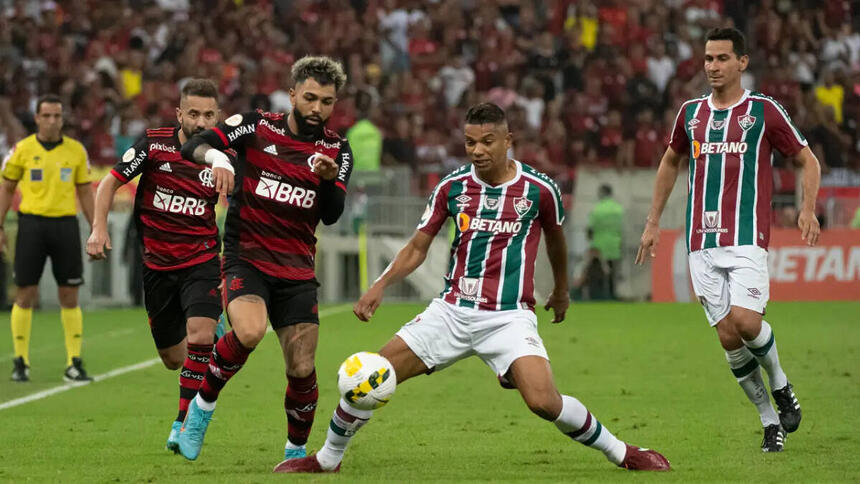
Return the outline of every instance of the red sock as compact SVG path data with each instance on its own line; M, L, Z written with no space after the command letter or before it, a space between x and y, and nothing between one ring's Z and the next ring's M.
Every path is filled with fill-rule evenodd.
M199 389L200 397L209 402L216 401L220 392L229 379L240 370L254 348L248 348L243 345L236 336L234 331L230 331L221 338L215 345L205 377Z
M209 363L214 344L197 344L187 343L187 356L183 366L180 371L179 382L180 387L179 398L179 411L176 421L184 421L190 401L196 394L203 380Z
M288 440L295 445L302 445L306 444L314 419L318 396L318 390L315 369L310 375L303 377L297 377L287 376L288 384L286 389L284 403L288 424Z

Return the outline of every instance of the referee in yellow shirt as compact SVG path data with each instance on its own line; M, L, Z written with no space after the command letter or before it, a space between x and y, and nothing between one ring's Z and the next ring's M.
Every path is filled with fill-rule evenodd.
M4 250L6 237L2 229L16 190L19 186L22 193L15 250L14 275L17 290L11 314L11 326L15 356L12 380L22 382L29 381L29 342L32 318L32 309L38 296L38 286L47 256L51 258L54 277L57 282L67 356L67 367L63 375L66 381L91 381L83 367L80 356L82 339L82 314L78 302L78 289L82 282L83 264L75 195L88 221L92 225L94 206L94 200L86 151L80 142L62 135L63 109L61 98L48 94L37 101L35 119L38 132L18 142L3 161L0 189L0 251Z

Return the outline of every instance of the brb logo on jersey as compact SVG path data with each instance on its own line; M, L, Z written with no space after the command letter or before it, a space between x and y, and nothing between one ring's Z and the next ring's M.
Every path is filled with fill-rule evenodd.
M157 209L165 212L189 215L200 216L205 213L206 201L190 197L186 197L158 190L154 192L153 201L153 206Z
M302 208L312 208L317 194L314 190L306 189L302 187L295 187L291 184L274 179L261 176L254 192L261 197Z
M746 152L748 148L747 142L709 142L701 143L697 140L693 140L692 144L693 148L693 158L696 159L701 155L716 154L742 154Z

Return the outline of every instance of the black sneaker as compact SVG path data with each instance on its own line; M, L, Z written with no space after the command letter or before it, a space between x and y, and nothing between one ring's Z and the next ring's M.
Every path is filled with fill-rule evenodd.
M66 368L64 375L64 380L68 382L89 382L94 381L92 377L88 376L82 365L82 360L76 357L72 359L72 365Z
M783 449L786 433L780 425L774 424L764 428L764 437L762 443L762 452L781 452Z
M785 431L790 433L796 431L799 426L802 416L801 408L795 395L792 384L788 383L785 387L772 392L773 396L778 408L780 422Z
M12 381L21 382L26 382L30 381L29 374L29 367L25 363L23 357L18 357L13 360L14 366L11 378Z

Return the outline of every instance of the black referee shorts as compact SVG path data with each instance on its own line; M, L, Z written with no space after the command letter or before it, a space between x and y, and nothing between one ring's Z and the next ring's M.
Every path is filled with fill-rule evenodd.
M317 296L317 291L319 284L316 279L304 280L292 280L276 278L264 273L246 261L240 260L225 265L223 272L224 280L224 289L227 304L234 299L243 295L256 295L261 297L265 302L271 326L275 329L306 322L319 324Z
M38 285L47 257L51 257L52 271L58 286L80 286L83 282L82 274L83 270L82 253L78 221L75 216L55 217L46 217L19 213L14 262L14 281L18 287Z
M216 256L209 260L187 268L169 271L154 270L145 266L143 276L145 306L149 319L152 336L158 349L163 349L180 343L187 334L186 319L194 317L203 317L217 320L222 312L221 295L218 287L221 283L220 258Z

